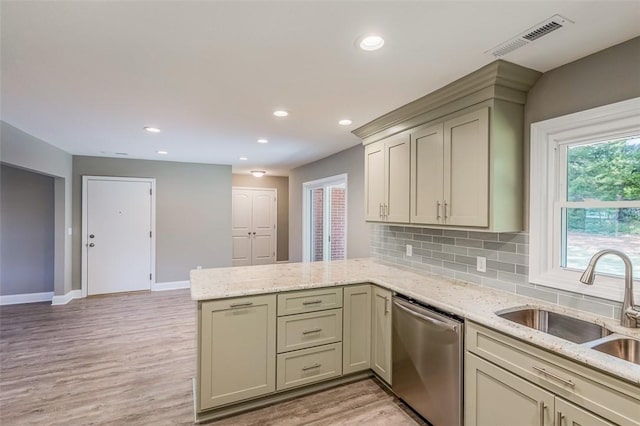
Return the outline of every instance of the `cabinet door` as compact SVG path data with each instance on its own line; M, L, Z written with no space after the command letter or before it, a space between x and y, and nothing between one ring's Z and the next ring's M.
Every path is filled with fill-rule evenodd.
M386 207L384 211L384 220L390 222L408 223L410 214L410 139L409 135L402 135L389 138L385 141L385 178Z
M366 146L365 149L365 219L369 221L383 221L382 210L382 206L385 202L385 154L384 141L380 141Z
M484 108L444 122L444 195L446 206L445 224L449 225L468 226L489 226L489 112L488 108Z
M442 224L443 204L444 199L443 192L443 160L444 156L443 139L443 123L423 128L419 128L411 134L411 197L410 202L411 210L410 219L411 223L432 224Z
M613 426L614 423L605 420L596 415L585 410L561 398L556 397L555 402L555 417L556 421L555 426Z
M372 308L371 291L371 285L359 285L344 288L344 307L343 311L344 315L343 350L343 374L347 374L359 371L366 370L371 368L371 313Z
M392 319L391 308L391 292L387 290L373 286L373 293L372 326L372 348L371 346L372 369L377 375L390 385L392 384L391 357L391 335L392 331L391 324Z
M199 319L199 352L200 356L199 389L199 411L270 393L275 391L276 341L276 295L261 296L205 302L201 303Z
M465 426L490 426L507 425L530 426L553 425L554 395L472 354L467 352L465 362Z

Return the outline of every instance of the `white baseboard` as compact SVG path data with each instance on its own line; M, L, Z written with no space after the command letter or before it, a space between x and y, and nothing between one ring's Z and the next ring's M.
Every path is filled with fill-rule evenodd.
M173 282L168 282L156 283L152 284L151 291L160 291L173 290L190 288L190 281L175 281Z
M46 302L51 301L54 296L54 292L42 292L40 293L30 293L24 294L6 295L0 296L0 305L8 305L29 303L42 302Z
M76 298L81 298L82 296L82 291L79 289L75 290L73 290L61 296L53 296L52 303L52 305L63 305L68 303L72 300Z
M289 263L289 260L283 260L279 261L276 261L276 264L285 263Z

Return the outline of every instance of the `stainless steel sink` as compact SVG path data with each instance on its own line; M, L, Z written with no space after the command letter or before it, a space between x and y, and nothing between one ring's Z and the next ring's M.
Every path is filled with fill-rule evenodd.
M592 347L593 349L622 359L640 365L640 340L638 340L627 338L618 338L616 339L609 340Z
M553 312L539 309L531 309L527 308L498 314L498 316L517 323L570 341L576 343L583 343L595 340L612 334L612 332L602 326L568 316Z

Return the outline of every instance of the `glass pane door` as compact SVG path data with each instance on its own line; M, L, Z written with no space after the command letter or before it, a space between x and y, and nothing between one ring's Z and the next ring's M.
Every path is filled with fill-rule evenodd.
M312 182L304 183L305 193L304 201L305 227L304 243L306 246L304 252L304 261L338 260L346 258L346 196L346 178L336 179L325 180L316 183Z

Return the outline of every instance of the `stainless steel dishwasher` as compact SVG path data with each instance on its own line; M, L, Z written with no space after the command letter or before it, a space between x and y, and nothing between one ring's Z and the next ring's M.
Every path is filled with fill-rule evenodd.
M405 298L394 296L393 300L392 351L392 372L393 380L392 389L394 393L434 426L461 426L463 422L462 404L463 392L463 322L451 316L445 315Z

